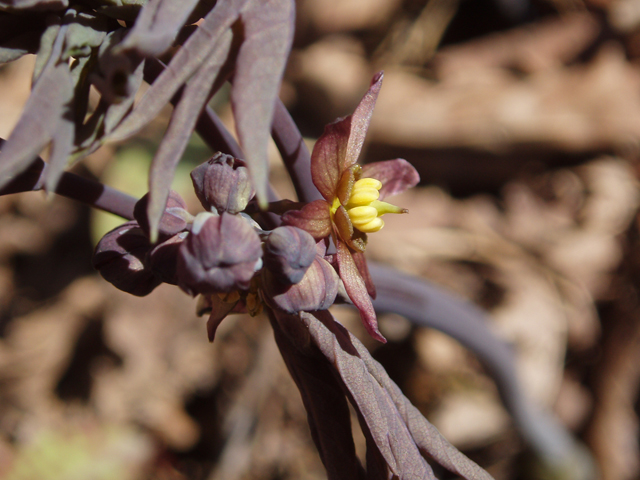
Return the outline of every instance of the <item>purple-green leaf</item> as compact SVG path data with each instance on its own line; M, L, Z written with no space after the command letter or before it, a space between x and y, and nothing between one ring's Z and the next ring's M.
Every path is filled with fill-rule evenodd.
M398 411L404 420L414 440L421 451L433 459L445 468L467 480L492 480L491 476L452 445L437 430L402 393L399 387L390 379L382 366L374 359L370 355L364 346L356 340L354 344L368 371L386 391L389 395Z
M67 63L60 63L45 70L33 90L18 122L11 135L0 153L0 188L7 184L18 174L27 168L54 136L60 127L61 118L73 96L73 87Z
M198 71L188 83L180 100L172 115L167 131L154 157L149 174L149 196L148 213L151 241L155 242L157 235L157 229L166 204L175 169L181 158L200 114L210 96L211 87L222 65L226 60L231 47L232 31L225 31L220 39L221 46L206 60Z
M265 209L267 204L268 167L267 148L275 104L278 95L281 80L293 39L295 4L293 0L256 0L240 15L244 31L244 39L239 50L231 95L231 100L236 122L236 129L254 185L259 204Z
M397 409L389 393L369 371L361 355L369 355L365 348L363 352L355 349L359 342L347 330L336 322L327 311L313 313L301 312L299 317L307 327L312 340L324 355L335 368L345 386L362 422L370 435L386 464L390 474L399 479L435 479L432 469L421 455L401 415Z
M317 200L305 205L301 210L291 210L285 213L282 218L283 224L298 227L310 233L316 241L329 236L332 228L330 210L329 205L323 200Z
M352 434L349 409L340 381L335 377L334 368L327 360L305 351L305 339L308 343L308 333L304 332L299 317L279 313L270 312L270 319L273 326L276 342L287 367L299 390L306 410L311 434L327 473L328 480L363 480L370 477L364 471L356 455Z
M152 56L156 57L162 55L173 43L178 33L197 4L199 0L150 0L141 10L132 29L119 48L123 51L134 51L142 57Z
M207 15L199 27L176 53L167 67L152 84L136 107L122 122L108 138L112 141L119 141L128 138L136 133L159 114L160 110L165 106L184 83L202 67L203 62L216 56L226 55L228 51L227 40L221 38L224 32L228 32L231 26L237 19L242 9L249 0L221 0Z

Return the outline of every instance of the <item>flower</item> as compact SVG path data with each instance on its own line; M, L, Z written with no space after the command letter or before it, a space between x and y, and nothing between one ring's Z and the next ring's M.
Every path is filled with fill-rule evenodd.
M367 243L367 234L378 231L385 225L381 216L387 213L407 213L406 209L394 206L382 200L388 196L399 193L419 183L419 174L406 160L398 159L374 163L361 166L356 163L360 154L383 78L382 71L374 76L370 87L352 115L339 119L325 127L324 133L315 144L311 157L311 177L323 198L305 205L301 210L293 210L283 214L283 223L306 230L317 240L331 237L336 245L337 253L336 257L338 273L344 284L347 294L360 313L364 326L370 335L382 342L386 341L379 331L371 297L375 297L375 288L369 273L363 253Z

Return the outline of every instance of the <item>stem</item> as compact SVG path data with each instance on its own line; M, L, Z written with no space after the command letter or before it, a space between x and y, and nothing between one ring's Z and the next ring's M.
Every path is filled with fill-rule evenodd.
M297 195L300 202L308 203L323 198L313 183L311 176L310 162L310 153L297 126L290 115L283 103L278 99L276 102L272 127L272 136L281 155L286 168L290 176Z
M117 215L129 220L133 219L133 211L137 199L131 196L100 183L69 172L63 172L54 193L89 205L95 208ZM0 190L0 195L4 195L22 192L44 190L44 181L46 177L47 165L39 156L28 168L7 185ZM0 139L0 147L5 141Z

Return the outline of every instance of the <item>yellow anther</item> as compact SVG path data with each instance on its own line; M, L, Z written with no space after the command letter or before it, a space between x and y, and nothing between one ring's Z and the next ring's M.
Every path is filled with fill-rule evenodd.
M379 192L376 188L367 187L365 188L354 188L347 204L347 208L358 206L364 206L368 205L379 198Z
M349 216L353 224L357 229L361 225L365 225L374 219L378 216L378 212L374 207L368 206L360 206L349 209L348 212Z
M384 225L384 221L379 217L377 217L365 224L356 226L359 230L365 233L371 233L376 232L382 229Z
M351 222L355 228L365 233L370 233L378 231L383 228L384 222L380 217L387 213L407 213L406 209L384 202L378 200L382 184L379 180L372 178L362 178L354 183L347 203L345 206ZM336 196L331 207L331 215L335 214L337 210L342 205Z
M354 190L360 188L376 188L374 189L379 190L382 188L382 184L379 180L371 178L363 178L355 182L354 186Z

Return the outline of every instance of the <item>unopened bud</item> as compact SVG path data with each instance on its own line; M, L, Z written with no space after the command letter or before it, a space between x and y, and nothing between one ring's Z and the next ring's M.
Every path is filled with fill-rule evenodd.
M178 283L181 288L192 295L199 293L207 294L248 288L252 278L262 262L262 250L259 236L243 218L225 213L219 216L209 214L205 212L198 215L194 221L194 227L180 247L178 255Z
M334 268L326 261L317 255L313 262L306 272L303 278L299 283L292 285L285 285L278 281L267 268L263 272L263 289L266 293L265 301L273 307L289 313L296 313L304 311L327 310L335 301L338 291L340 280Z
M107 281L113 284L116 288L137 296L145 296L161 283L161 279L157 277L147 263L147 256L152 248L146 235L139 226L137 222L128 222L105 234L96 247L93 258L93 265Z
M161 240L166 239L182 231L186 228L188 222L193 218L188 212L186 203L178 193L174 191L170 191L165 210L161 218L159 226L159 234ZM147 213L147 209L149 200L149 194L145 194L136 204L134 210L134 216L145 233L148 237L150 231Z
M235 214L244 210L250 200L254 195L254 191L250 181L249 172L243 161L219 152L206 162L194 169L191 173L192 180L196 194L205 209L209 211L227 212Z
M295 284L301 281L307 270L315 258L316 254L316 243L312 236L305 231L295 227L285 226L274 229L264 244L264 257L265 267L281 282L285 284Z

